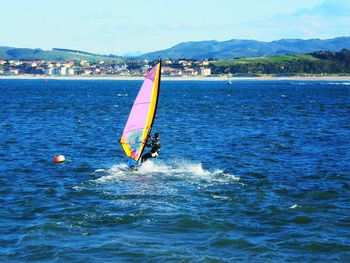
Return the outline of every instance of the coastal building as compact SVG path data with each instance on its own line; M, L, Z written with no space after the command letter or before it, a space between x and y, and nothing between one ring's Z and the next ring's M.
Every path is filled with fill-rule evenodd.
M48 67L50 68L45 69L45 74L48 75L53 75L55 70L56 69L52 67Z
M10 63L11 65L16 66L22 65L24 63L21 61L13 61L13 63Z
M19 70L14 68L9 68L9 69L4 71L4 74L9 75L18 75L19 74Z
M101 61L94 63L90 63L86 60L82 60L77 62L71 61L62 62L50 61L44 61L34 60L30 61L6 60L0 60L0 66L1 70L0 74L5 75L31 74L40 75L56 75L60 76L71 75L109 75L132 76L143 76L147 74L153 62L145 61L144 60L138 61L133 60L122 62L111 62ZM178 60L173 60L169 59L164 61L164 65L162 68L162 73L167 76L175 76L179 77L184 76L196 76L200 74L204 76L208 76L212 74L208 66L199 66L202 65L207 65L208 61Z
M129 70L127 69L123 70L121 70L116 72L114 71L109 72L109 74L118 74L120 76L129 76L130 74Z
M168 67L163 67L162 70L162 74L170 76L182 76L182 70L174 68Z
M75 62L74 64L74 61L68 61L65 65L66 67L70 67L74 66Z
M127 69L127 64L123 63L124 64L116 64L114 68L118 71L122 71Z
M81 60L80 63L80 65L84 67L89 66L89 62L86 60Z
M91 75L92 74L92 70L88 69L85 69L82 74L83 75Z
M11 74L16 75L20 74L19 73L19 70L17 69L11 69L9 70Z
M59 67L48 68L45 70L45 74L50 75L62 75L60 76L67 75L74 75L75 73L75 71L73 67L69 67L61 66Z
M99 75L101 73L101 69L99 68L93 68L92 73L94 75Z
M58 69L59 75L66 75L66 72L67 68L63 66L59 68Z
M208 68L201 67L200 70L200 74L204 76L208 76L211 75L211 70L212 69Z
M45 73L45 69L43 67L39 66L35 67L33 67L33 73L31 74L42 75Z
M192 76L194 76L198 75L198 71L192 68L188 68L186 67L183 71L183 75Z
M46 67L49 68L53 68L54 66L54 64L50 62L48 62L47 64L46 62Z
M191 61L184 60L180 60L178 63L182 65L184 67L188 67L192 65Z
M71 68L67 68L66 71L66 75L74 75L75 73L75 72L74 68L70 67Z

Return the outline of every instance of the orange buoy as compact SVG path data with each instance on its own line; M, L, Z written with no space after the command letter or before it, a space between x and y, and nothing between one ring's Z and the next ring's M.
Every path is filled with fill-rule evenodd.
M58 155L54 156L53 162L56 163L63 163L65 161L65 157L62 155Z

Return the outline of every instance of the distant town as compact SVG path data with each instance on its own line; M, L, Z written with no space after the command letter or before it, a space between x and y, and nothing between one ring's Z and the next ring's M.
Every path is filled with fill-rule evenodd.
M72 61L63 62L38 60L29 61L19 60L0 60L0 76L22 75L63 76L144 76L155 63L155 61L141 60L128 60L124 62L103 61L103 60L96 62L89 62L88 60ZM162 74L166 76L172 76L176 77L187 76L211 76L211 70L209 66L209 61L205 60L163 60Z
M204 59L164 59L162 66L162 75L170 77L204 77L225 76L229 78L232 76L259 76L264 75L285 76L309 74L320 75L334 74L343 75L350 75L350 49L343 49L337 52L323 50L305 54L286 54L277 56L249 58L236 58L224 60ZM60 76L78 76L87 77L91 76L126 77L138 77L145 76L150 69L158 61L142 59L142 60L91 56L93 59L79 58L71 58L58 60L50 59L10 59L4 58L0 59L0 76ZM73 52L67 52L70 56Z

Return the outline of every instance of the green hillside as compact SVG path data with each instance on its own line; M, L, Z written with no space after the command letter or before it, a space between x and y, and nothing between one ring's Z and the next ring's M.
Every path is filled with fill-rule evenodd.
M339 52L324 51L320 51L307 54L293 55L286 55L267 57L243 58L226 60L210 61L210 67L213 74L223 74L227 73L238 74L296 74L304 73L309 74L350 74L350 50L344 49Z
M11 59L11 56L8 54L7 53L8 50L12 48L6 47L0 47L0 59L5 59L3 60Z
M211 64L218 67L227 66L227 67L238 64L246 64L259 63L263 64L274 63L281 63L294 62L300 60L307 60L314 61L319 59L309 54L301 54L299 55L286 55L267 57L244 58L225 60L212 61Z
M111 61L120 62L124 60L123 58L115 56L111 56L90 54L86 52L78 52L58 50L44 50L40 49L18 48L4 47L0 47L0 59L11 60L11 59L16 60L34 60L57 61L65 61L72 60L74 61L87 60L90 62L95 62L103 60L106 61Z

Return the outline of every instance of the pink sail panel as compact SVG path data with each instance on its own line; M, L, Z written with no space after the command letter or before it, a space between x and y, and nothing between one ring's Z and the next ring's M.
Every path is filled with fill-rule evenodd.
M146 140L153 123L156 111L159 92L160 77L161 71L160 73L161 64L159 63L153 67L146 77L141 87L133 105L122 135L120 142L127 156L137 161L139 160L142 154Z

